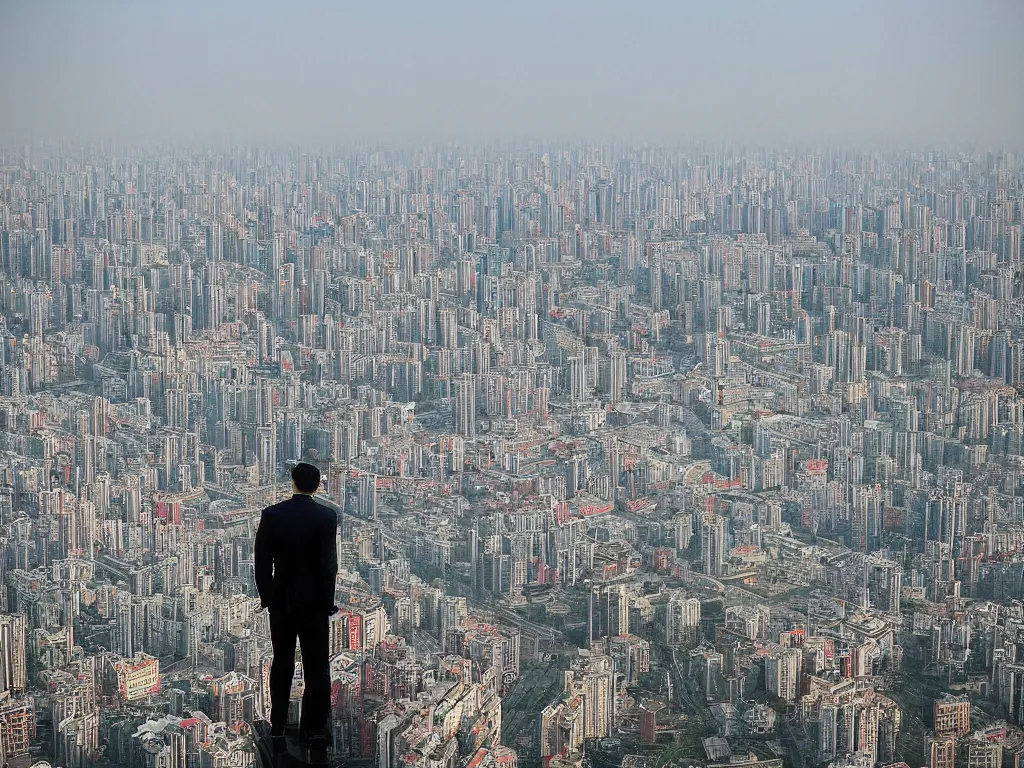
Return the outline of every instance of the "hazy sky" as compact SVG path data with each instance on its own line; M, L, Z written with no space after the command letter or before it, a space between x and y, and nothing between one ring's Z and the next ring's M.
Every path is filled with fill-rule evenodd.
M27 137L330 142L352 138L640 138L644 139L735 138L771 141L836 140L963 141L1020 146L1024 128L1024 0L704 0L619 0L528 0L315 2L304 0L221 2L217 0L0 0L0 136Z

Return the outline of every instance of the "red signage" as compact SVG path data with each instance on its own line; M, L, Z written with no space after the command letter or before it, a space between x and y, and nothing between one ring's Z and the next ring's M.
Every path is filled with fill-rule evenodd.
M349 649L360 649L362 645L362 616L358 614L350 614L348 618Z

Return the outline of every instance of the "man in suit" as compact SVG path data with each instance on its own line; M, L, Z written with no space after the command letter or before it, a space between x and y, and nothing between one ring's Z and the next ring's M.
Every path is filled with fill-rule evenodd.
M270 673L271 729L275 749L283 749L291 686L294 673L296 638L301 646L304 684L300 730L312 749L325 748L330 710L329 637L329 617L337 611L334 604L338 565L336 544L337 516L334 510L313 500L320 484L320 471L310 464L298 463L291 472L294 493L290 499L268 507L263 511L255 540L255 579L262 607L268 609L274 655Z

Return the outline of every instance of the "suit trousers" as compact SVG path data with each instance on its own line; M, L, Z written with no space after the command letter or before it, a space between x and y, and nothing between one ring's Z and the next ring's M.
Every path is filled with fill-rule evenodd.
M294 676L296 639L301 649L304 685L300 729L305 732L312 733L327 729L330 712L329 628L329 617L327 613L299 616L289 615L283 611L271 609L269 618L272 644L274 653L270 675L271 713L270 721L274 732L282 733L287 723L289 703L292 681Z

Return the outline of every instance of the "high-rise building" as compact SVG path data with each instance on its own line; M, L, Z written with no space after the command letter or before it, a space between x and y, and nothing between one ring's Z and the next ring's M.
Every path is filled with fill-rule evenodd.
M798 648L780 648L772 651L765 659L765 672L766 688L769 693L788 702L794 702L800 693L800 678L802 667L802 651Z
M629 597L626 585L615 584L613 585L592 585L590 592L589 617L589 639L591 643L598 641L606 637L629 634Z
M713 513L704 513L700 519L700 531L703 572L710 576L719 577L725 574L726 565L729 548L729 542L728 519Z
M368 520L377 519L378 499L377 476L371 473L361 472L352 472L347 475L345 486L345 498L344 502L346 512Z
M584 353L570 357L567 361L568 377L568 388L570 398L575 401L581 401L586 398L588 391L588 385L586 359Z
M473 440L476 436L477 421L476 416L476 381L472 374L465 374L456 379L454 390L454 429L457 434Z
M662 308L662 267L660 255L652 255L650 256L649 273L649 287L652 312L660 312Z
M646 702L641 706L639 719L640 739L641 743L650 745L656 743L657 739L657 724L658 714L666 707L659 702Z
M666 642L670 645L675 645L697 641L701 616L701 604L699 599L687 597L681 593L674 593L666 606Z
M440 636L439 640L442 652L449 653L458 653L462 650L455 647L454 631L463 625L469 616L469 610L468 603L465 597L443 597L440 604L439 629Z
M928 762L929 768L955 768L956 748L956 738L953 736L936 736L929 740L927 752Z
M974 736L967 743L966 755L967 759L966 768L1003 768L1003 744Z
M608 391L609 401L613 404L620 402L626 396L627 378L627 362L625 352L619 349L615 349L610 355L609 368L609 382Z
M37 721L34 703L32 697L15 698L8 692L0 692L0 762L5 764L19 757L26 757L29 753L29 748L36 743L36 731Z
M956 697L948 695L934 703L934 727L935 733L941 736L948 735L963 736L970 732L971 703L969 698L962 696Z
M141 652L130 658L120 659L114 658L110 660L107 670L108 684L122 701L128 702L140 700L160 690L159 659Z
M26 690L27 680L26 616L17 614L0 614L0 694L8 693L19 694Z

